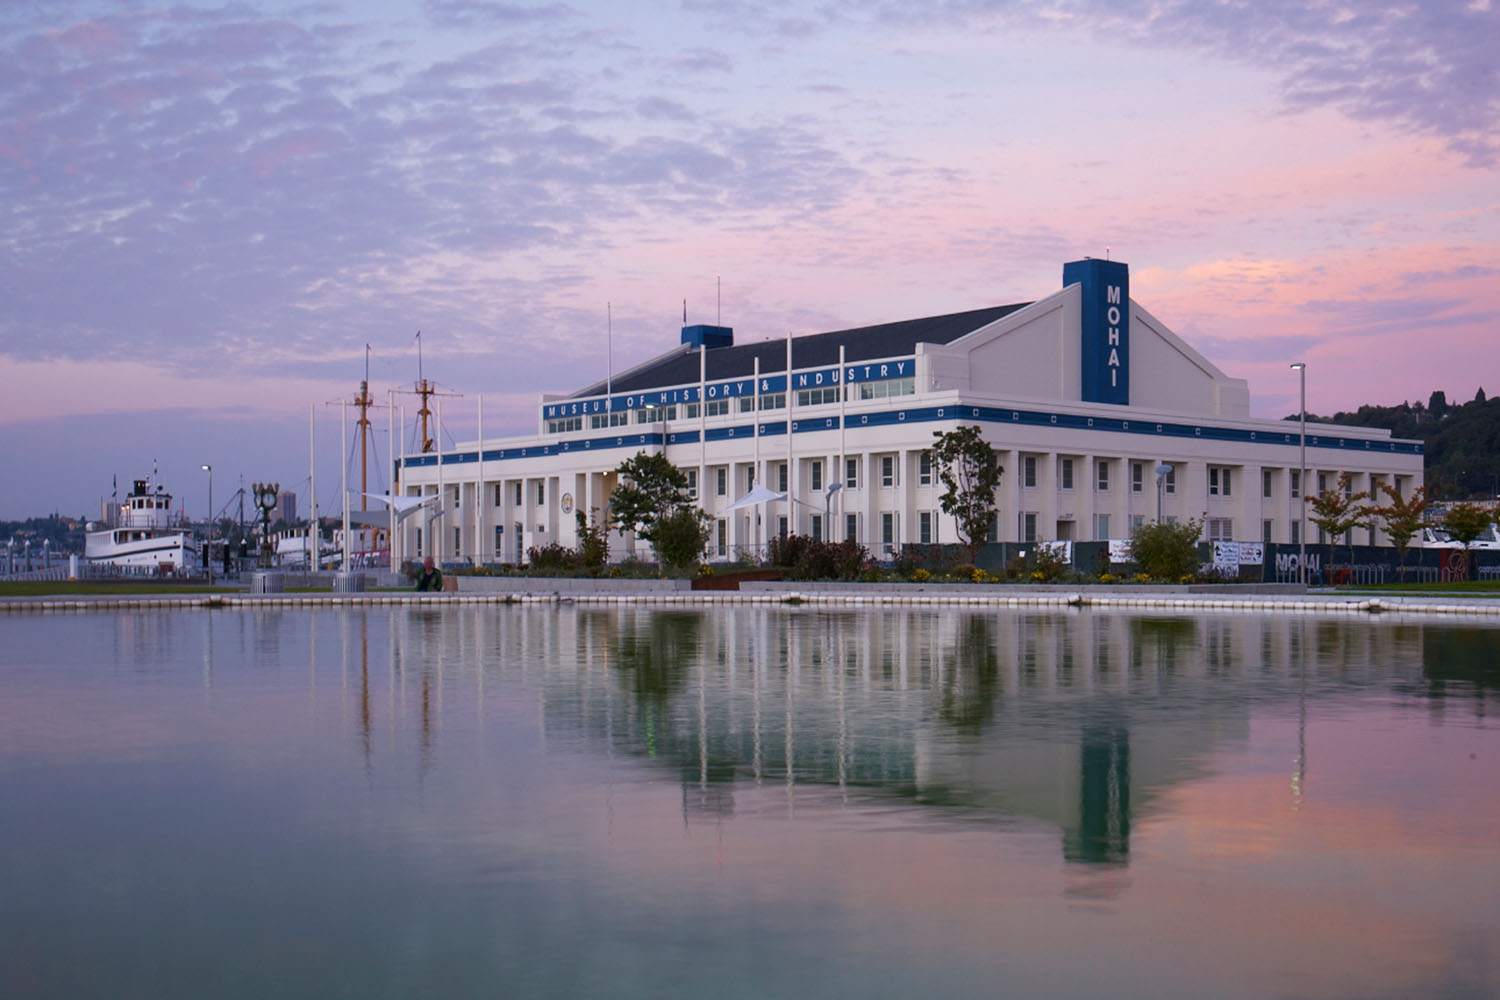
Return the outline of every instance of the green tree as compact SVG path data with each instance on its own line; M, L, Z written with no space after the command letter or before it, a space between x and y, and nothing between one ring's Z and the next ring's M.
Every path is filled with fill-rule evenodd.
M597 577L601 574L606 563L608 554L607 526L596 519L591 522L582 509L578 509L575 513L577 526L578 544L577 550L580 562L590 575Z
M1442 517L1441 525L1451 539L1463 545L1466 565L1471 565L1470 546L1487 528L1495 519L1495 515L1487 509L1473 504L1461 503L1450 506Z
M679 507L658 521L654 528L652 543L661 558L675 570L681 571L696 567L700 560L709 537L709 518L704 512L691 504Z
M1404 559L1411 540L1421 528L1425 519L1425 513L1431 502L1427 496L1425 486L1417 488L1409 498L1403 498L1395 488L1385 482L1377 482L1378 489L1385 494L1389 501L1386 505L1373 508L1373 514L1381 519L1384 531L1397 549L1400 578L1404 583Z
M1354 528L1367 523L1373 509L1363 505L1362 501L1369 499L1371 495L1368 491L1353 492L1351 488L1352 476L1350 472L1342 472L1334 489L1322 491L1308 500L1310 508L1309 519L1328 535L1330 565L1334 558L1334 548L1339 536L1350 535L1349 540L1350 561L1353 562L1353 542L1351 533Z
M658 529L664 520L689 504L686 494L688 483L685 473L673 465L664 455L639 452L615 469L621 479L611 499L611 520L619 530L632 532L652 544L660 562L662 556L660 547L657 543Z
M1131 540L1131 559L1136 563L1138 570L1159 581L1175 582L1196 572L1199 566L1198 543L1203 527L1203 520L1197 519L1178 523L1159 521L1143 523L1134 530Z
M990 531L996 519L995 493L1003 473L997 454L991 445L983 439L978 426L964 425L947 432L934 432L935 442L932 454L938 475L945 488L939 502L943 512L955 518L959 534L968 548L970 564L974 561L979 543Z

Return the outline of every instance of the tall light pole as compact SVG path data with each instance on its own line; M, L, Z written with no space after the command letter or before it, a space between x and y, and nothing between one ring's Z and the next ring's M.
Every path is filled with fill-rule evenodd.
M208 537L205 544L205 562L208 576L209 584L213 584L212 542L214 528L213 519L212 488L213 472L211 464L203 464L200 468L208 473L208 518L209 522Z
M1154 468L1157 488L1157 502L1156 521L1160 525L1162 517L1162 496L1165 477L1171 472L1173 467L1169 463L1161 462Z
M1299 515L1298 528L1299 562L1299 582L1305 587L1307 582L1307 575L1305 561L1305 540L1307 476L1306 457L1306 418L1305 379L1306 363L1298 362L1289 366L1299 372L1300 392L1300 424Z

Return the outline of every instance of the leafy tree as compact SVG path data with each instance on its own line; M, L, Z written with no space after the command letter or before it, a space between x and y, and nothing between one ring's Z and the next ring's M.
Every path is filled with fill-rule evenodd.
M611 499L611 519L619 530L632 532L650 543L660 559L663 555L658 542L658 530L664 521L689 504L685 491L688 485L686 474L675 466L663 455L638 452L636 456L623 462L616 470L621 480Z
M1389 503L1372 509L1372 513L1381 519L1384 531L1397 549L1400 578L1404 583L1404 559L1411 540L1421 528L1425 519L1425 512L1432 502L1426 495L1426 486L1418 487L1409 498L1403 499L1395 488L1384 482L1378 482L1377 487L1388 497Z
M674 570L683 571L698 565L709 538L709 517L695 506L682 505L658 520L654 527L652 543L661 558Z
M1469 563L1471 545L1495 519L1495 515L1487 509L1473 504L1461 503L1449 507L1442 517L1441 525L1451 539L1463 545L1466 564Z
M1449 537L1463 545L1466 551L1475 540L1482 534L1494 519L1492 512L1475 504L1462 503L1450 506L1443 516L1441 524Z
M1372 510L1361 503L1372 495L1367 491L1353 492L1351 488L1352 473L1342 472L1334 489L1323 491L1310 498L1308 502L1311 509L1309 519L1327 534L1329 542L1329 563L1333 562L1335 545L1339 536L1349 534L1354 528L1366 523ZM1354 561L1352 535L1349 540L1350 562Z
M1197 546L1203 527L1203 521L1199 519L1176 523L1163 521L1143 523L1134 530L1131 540L1131 557L1139 570L1156 580L1174 582L1197 571L1199 564Z
M578 539L578 553L581 564L592 576L599 576L602 572L608 557L607 525L595 520L591 524L582 509L575 511Z
M936 440L932 453L937 473L945 488L940 500L941 510L956 519L958 531L969 551L970 562L974 561L978 545L988 534L996 519L995 493L1003 473L996 451L982 437L978 426L964 425L947 432L933 432Z

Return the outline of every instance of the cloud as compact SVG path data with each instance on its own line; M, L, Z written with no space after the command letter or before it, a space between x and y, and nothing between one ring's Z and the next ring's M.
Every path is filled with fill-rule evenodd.
M428 12L455 22L484 15L507 23L476 44L409 67L381 58L377 72L359 61L377 33L253 16L240 8L143 10L65 29L0 36L0 72L10 84L0 95L0 240L7 264L0 277L8 308L0 319L0 351L14 358L146 359L186 373L262 371L422 326L494 349L498 338L558 350L554 326L567 314L545 300L578 285L588 254L613 242L616 229L644 216L704 222L789 203L814 212L838 204L858 174L817 130L770 117L749 125L703 120L683 101L642 96L633 107L657 132L639 135L619 111L632 106L593 73L612 41L583 38L568 24L567 8L435 3ZM525 256L565 247L574 259L561 283ZM496 364L497 388L531 386L536 373ZM725 70L727 56L689 48L685 65Z
M996 31L1041 30L1085 33L1101 41L1203 53L1215 58L1260 67L1273 72L1286 109L1293 111L1330 106L1358 120L1386 122L1418 134L1436 136L1473 167L1492 167L1500 156L1500 63L1495 57L1496 38L1500 38L1500 9L1491 4L1384 3L1371 0L1332 2L1277 0L1249 3L1204 3L1193 0L959 0L916 8L886 0L849 0L841 10L898 26L940 22Z
M570 17L574 12L569 6L555 3L532 6L499 2L492 0L424 0L422 6L429 20L433 25L444 28L492 28L560 21Z

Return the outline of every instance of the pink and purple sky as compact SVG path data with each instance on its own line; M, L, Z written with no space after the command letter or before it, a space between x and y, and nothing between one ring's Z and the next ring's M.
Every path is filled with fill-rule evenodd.
M216 508L244 481L271 480L307 496L309 407L317 408L318 492L325 512L338 506L339 407L362 378L367 342L376 397L417 378L415 331L422 330L424 374L463 398L445 399L449 437L472 438L481 395L486 434L534 430L538 392L572 390L606 372L606 303L611 303L616 370L676 345L684 297L691 322L714 322L717 277L722 276L722 319L742 342L1036 299L1059 288L1063 261L1106 253L1131 265L1134 297L1231 375L1249 378L1255 414L1279 418L1298 405L1293 360L1307 360L1310 411L1500 391L1500 3L1219 3L1123 0L896 3L888 0L509 3L463 0L203 4L92 0L29 0L0 6L0 354L3 358L0 519L47 513L96 516L101 496L154 467L193 517L207 511L205 463L214 465ZM379 412L380 490L387 485L386 411Z

